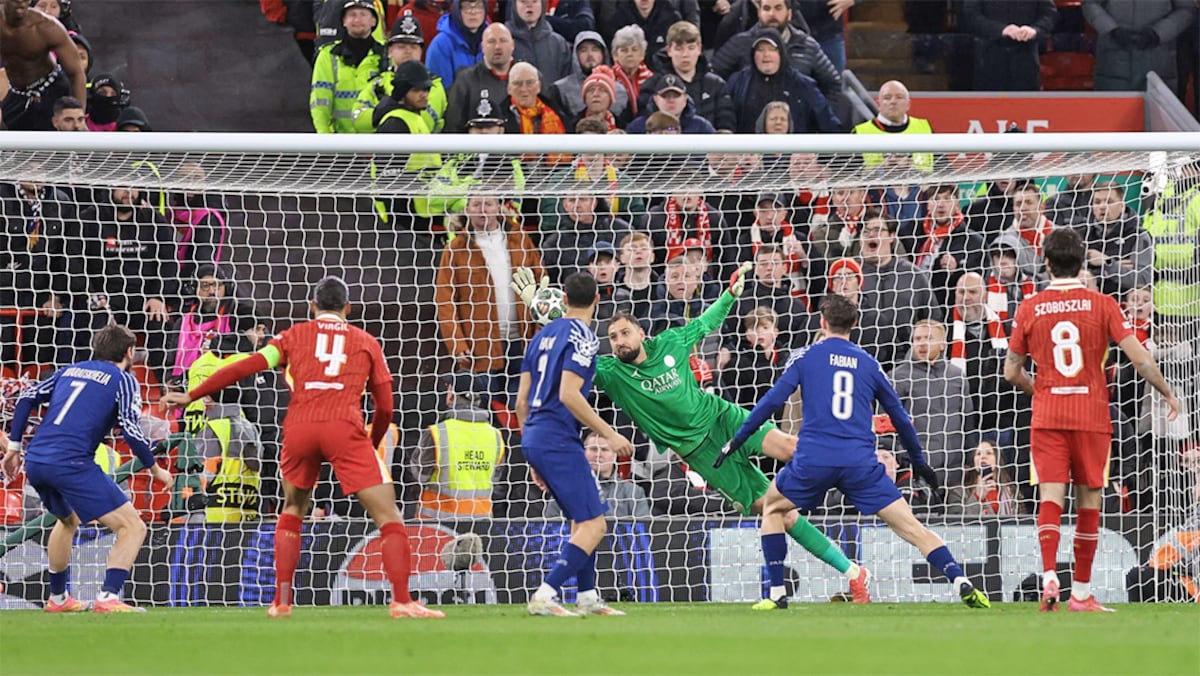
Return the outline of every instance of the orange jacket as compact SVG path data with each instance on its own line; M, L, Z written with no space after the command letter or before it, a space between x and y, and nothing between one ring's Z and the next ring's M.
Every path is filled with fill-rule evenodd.
M471 233L456 236L443 250L437 275L435 296L440 333L448 353L452 356L468 353L475 357L472 369L479 373L504 369L504 348L496 312L495 289L484 257ZM540 255L528 236L521 231L507 232L507 242L512 268L530 267L538 280L544 273ZM536 333L537 325L530 320L528 310L514 294L514 301L522 336L527 339Z

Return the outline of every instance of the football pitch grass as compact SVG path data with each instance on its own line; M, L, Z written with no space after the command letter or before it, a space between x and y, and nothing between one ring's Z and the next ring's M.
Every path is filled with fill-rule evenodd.
M51 615L34 611L0 611L0 674L22 674L494 674L812 674L851 673L972 674L1200 674L1200 605L1118 605L1116 614L1038 613L1034 604L997 604L985 612L951 604L795 605L785 611L754 612L747 605L697 604L621 604L627 617L547 618L526 616L523 606L463 606L447 608L446 620L390 620L384 607L297 607L289 620L268 620L263 608L152 609L141 615Z

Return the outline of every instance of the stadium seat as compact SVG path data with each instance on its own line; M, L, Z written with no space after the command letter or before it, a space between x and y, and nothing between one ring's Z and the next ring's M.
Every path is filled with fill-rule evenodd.
M1075 52L1051 52L1042 55L1040 65L1043 90L1094 90L1094 77L1095 57L1091 54Z

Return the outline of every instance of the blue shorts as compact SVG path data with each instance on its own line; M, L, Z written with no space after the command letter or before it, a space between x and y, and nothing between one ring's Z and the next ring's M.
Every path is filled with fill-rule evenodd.
M26 481L35 489L48 512L64 520L74 511L82 523L87 523L110 512L128 502L128 498L114 482L99 466L92 463L81 465L63 465L34 462L25 462Z
M527 446L522 449L526 459L542 479L566 518L571 521L582 522L604 515L609 511L609 506L600 498L600 487L581 444L548 449Z
M821 467L809 465L800 466L792 461L777 474L775 481L777 490L802 510L812 510L821 506L829 489L838 488L861 514L872 515L903 496L896 485L888 476L882 463L874 463L869 467Z

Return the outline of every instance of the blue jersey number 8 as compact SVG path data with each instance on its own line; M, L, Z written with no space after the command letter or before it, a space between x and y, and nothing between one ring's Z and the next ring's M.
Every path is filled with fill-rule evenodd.
M841 370L834 372L833 380L832 415L839 420L849 420L853 414L853 407L854 377L852 372Z

